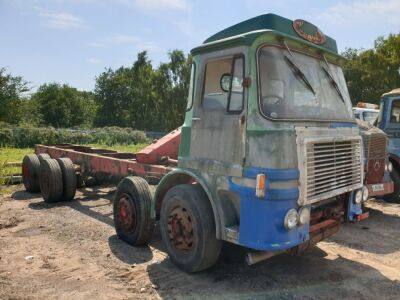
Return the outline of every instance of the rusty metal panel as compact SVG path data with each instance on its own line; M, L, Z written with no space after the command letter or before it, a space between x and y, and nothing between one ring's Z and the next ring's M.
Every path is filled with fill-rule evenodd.
M94 153L90 147L84 147L72 145L65 145L61 147L56 146L35 145L35 154L44 153L48 153L53 158L69 157L75 164L80 165L82 173L90 175L105 174L109 176L122 177L130 175L134 175L142 177L147 180L153 180L151 179L159 180L173 168L167 166L152 164L145 164L137 162L135 159L123 159L107 156L100 154ZM83 149L85 152L78 151Z
M146 164L160 164L163 157L167 157L171 159L177 159L178 157L179 146L181 137L181 129L179 128L161 138L157 140L137 153L136 154L136 158L138 162Z

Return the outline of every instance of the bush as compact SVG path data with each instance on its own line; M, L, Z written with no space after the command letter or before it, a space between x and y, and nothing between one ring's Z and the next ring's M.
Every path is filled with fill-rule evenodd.
M144 132L128 128L111 127L97 128L88 130L72 129L56 129L51 127L35 128L26 127L10 128L5 127L0 129L0 147L12 147L21 148L32 147L36 144L60 144L64 143L77 144L104 144L110 146L117 144L126 145L142 143L148 143L149 141Z

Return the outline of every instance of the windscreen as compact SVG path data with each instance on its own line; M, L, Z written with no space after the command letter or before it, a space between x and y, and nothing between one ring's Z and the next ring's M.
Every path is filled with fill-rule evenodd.
M353 121L353 117L351 103L342 70L339 66L332 64L327 65L323 59L313 57L293 51L290 53L284 48L267 45L260 49L259 54L260 106L262 113L267 117L275 119L327 120Z

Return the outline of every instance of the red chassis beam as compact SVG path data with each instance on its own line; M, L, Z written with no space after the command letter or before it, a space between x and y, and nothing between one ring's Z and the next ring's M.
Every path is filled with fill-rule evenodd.
M73 163L79 165L82 174L87 174L92 176L99 175L104 175L121 178L130 175L134 175L142 177L149 181L150 180L159 180L174 168L165 165L145 164L136 162L136 154L130 153L123 153L106 149L99 149L76 145L64 144L47 146L49 145L35 145L35 154L45 153L49 154L52 158L56 158L67 157L71 159Z

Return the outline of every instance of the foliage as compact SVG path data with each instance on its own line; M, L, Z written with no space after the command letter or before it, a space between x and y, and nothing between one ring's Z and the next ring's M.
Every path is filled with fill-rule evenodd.
M387 38L379 37L375 42L374 49L363 50L359 50L348 48L342 55L348 59L343 68L349 91L352 100L354 104L360 101L375 103L379 103L380 96L384 93L396 88L400 87L400 34L391 34Z
M26 100L23 95L29 91L28 83L19 76L13 76L10 74L6 74L6 68L0 68L0 122L4 122L12 124L17 124L22 121L23 115L22 108Z
M107 126L112 125L126 127L131 127L143 130L171 130L181 125L184 118L185 106L188 84L190 73L191 57L186 57L182 51L175 50L169 53L169 62L160 64L158 68L154 69L145 51L139 53L136 60L131 67L121 67L116 70L108 69L96 78L95 94L98 105L98 112L94 123L99 126Z
M114 145L116 144L127 145L143 143L149 142L144 132L143 132L127 128L107 127L88 130L56 129L51 127L35 128L26 127L12 128L7 127L3 128L0 128L0 147L17 147L17 148L32 147L36 144L58 144L62 143L85 144L95 144Z
M37 92L33 95L32 99L33 103L37 105L37 108L42 124L48 126L69 128L74 126L87 127L91 127L96 111L96 107L93 93L78 90L65 84L62 85L55 83L45 84L39 87Z

